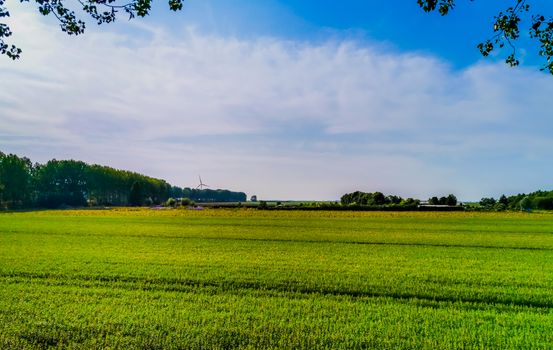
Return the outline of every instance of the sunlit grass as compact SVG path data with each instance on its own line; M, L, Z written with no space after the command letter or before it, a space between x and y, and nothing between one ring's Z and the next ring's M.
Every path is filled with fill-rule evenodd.
M32 348L53 346L75 348L406 348L551 348L553 340L553 215L516 213L321 212L238 210L171 210L121 209L90 211L53 211L0 214L0 347L5 348Z

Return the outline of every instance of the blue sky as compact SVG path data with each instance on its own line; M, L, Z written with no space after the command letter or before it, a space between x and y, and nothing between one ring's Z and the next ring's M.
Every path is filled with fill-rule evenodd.
M84 36L73 38L60 33L54 20L37 15L30 4L9 3L14 41L24 49L24 58L17 62L0 59L3 84L0 88L0 149L43 162L52 158L71 158L137 171L166 179L177 186L196 186L198 173L211 186L244 191L266 199L338 199L344 192L356 190L377 191L421 198L452 193L465 200L552 188L553 161L552 150L553 78L538 71L540 61L524 32L519 45L523 66L514 70L505 67L500 56L483 59L474 46L489 36L496 1L461 1L448 17L423 13L414 0L370 2L364 1L303 1L185 0L183 12L171 13L163 3L156 4L150 17L98 27L90 23ZM553 4L541 5L543 12L553 14Z
M234 35L247 38L259 36L276 36L293 40L321 41L332 37L352 37L358 40L365 40L403 51L412 51L438 55L447 60L456 67L464 67L477 61L482 57L475 48L477 44L490 37L494 15L498 13L497 1L481 0L471 4L468 0L460 0L455 8L446 18L436 13L429 14L422 11L416 1L411 0L389 1L340 1L324 0L286 1L210 0L188 2L184 11L176 16L164 11L165 3L158 3L154 14L150 20L171 23L175 29L184 21L197 27L206 32L222 35ZM553 4L538 3L532 4L532 12L549 13L553 10ZM522 49L534 48L524 32L520 40ZM524 55L527 64L540 64L537 55Z

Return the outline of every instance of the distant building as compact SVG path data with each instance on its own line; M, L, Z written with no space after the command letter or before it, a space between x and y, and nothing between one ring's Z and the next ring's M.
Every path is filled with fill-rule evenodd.
M253 202L257 202L257 196L256 195L252 195L250 201Z

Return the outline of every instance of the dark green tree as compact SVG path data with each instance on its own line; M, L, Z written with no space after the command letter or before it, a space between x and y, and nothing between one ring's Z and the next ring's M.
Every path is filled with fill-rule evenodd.
M62 206L84 206L87 204L86 200L88 193L88 183L86 175L87 164L81 161L69 160L65 160L59 161L54 159L48 162L44 165L37 166L35 173L35 182L38 193L38 202L39 206L51 208L56 208Z
M170 192L170 197L175 198L183 198L183 189L177 186L172 186Z
M237 192L226 190L219 189L215 190L209 189L199 189L184 188L182 191L182 197L188 198L197 202L205 203L208 202L244 202L248 199L246 193L242 192Z
M4 206L8 208L20 208L25 206L30 199L30 193L32 164L28 158L20 158L13 154L5 155L0 152L0 207Z
M479 203L480 205L481 206L485 208L492 208L497 202L493 197L487 198L485 197L481 199Z
M144 197L141 184L137 181L135 181L132 185L130 189L129 200L129 204L132 206L139 206L143 205L144 201Z
M386 204L386 198L383 193L379 192L374 192L372 198L372 203L370 204L377 205L382 205Z
M437 205L439 204L439 200L437 196L434 196L432 197L428 200L428 203L431 205Z
M507 208L507 207L504 203L498 202L493 206L493 210L499 212L505 211Z
M387 203L396 205L401 203L402 202L402 198L398 196L394 195L389 195L386 197L386 201Z
M452 194L449 194L446 199L446 205L451 206L456 206L458 201L457 200L456 196Z
M541 196L539 197L535 197L532 202L532 206L537 209L546 210L553 210L553 197Z

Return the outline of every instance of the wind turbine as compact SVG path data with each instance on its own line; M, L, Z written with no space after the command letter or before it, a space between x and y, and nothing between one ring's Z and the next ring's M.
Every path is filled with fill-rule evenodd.
M205 186L206 187L210 187L209 186L203 183L200 174L199 177L199 184L196 188L196 189L200 188L198 189L203 190Z

